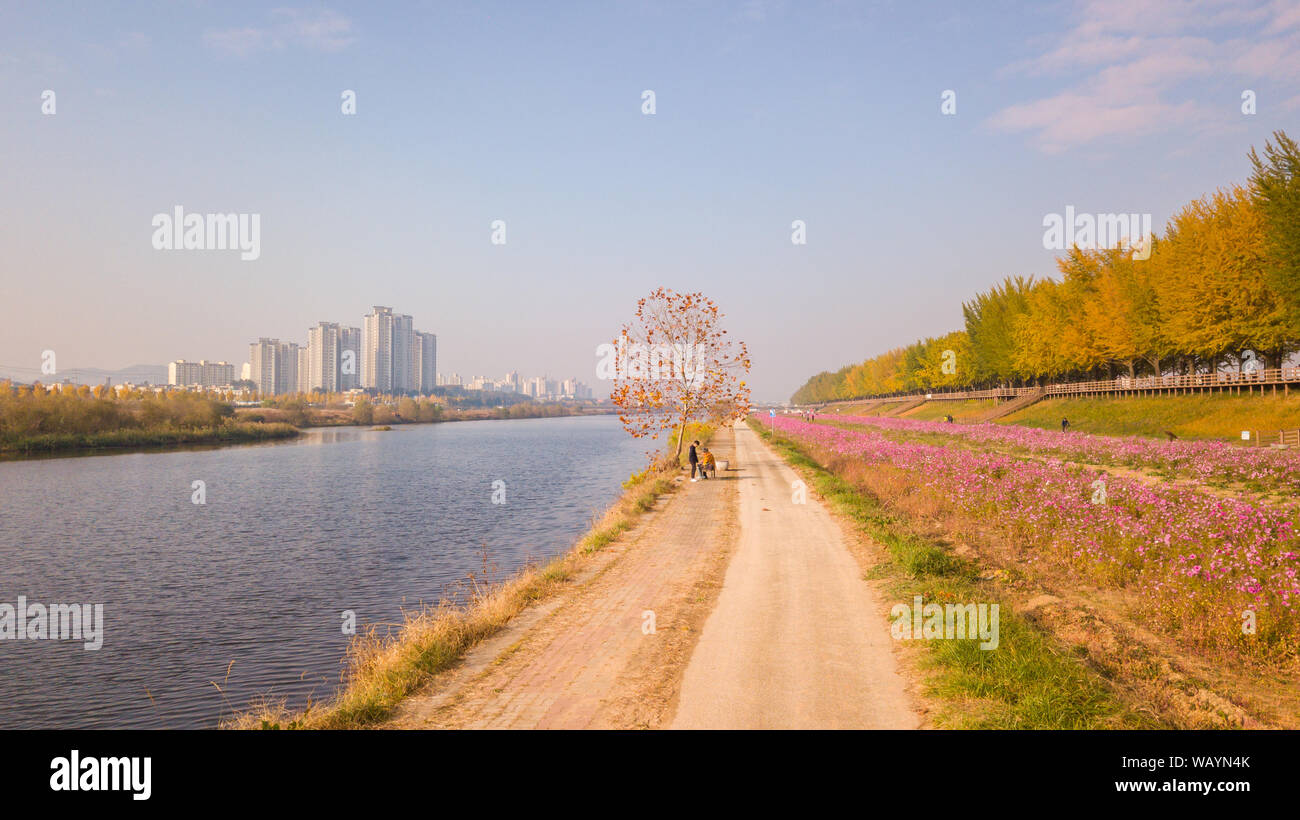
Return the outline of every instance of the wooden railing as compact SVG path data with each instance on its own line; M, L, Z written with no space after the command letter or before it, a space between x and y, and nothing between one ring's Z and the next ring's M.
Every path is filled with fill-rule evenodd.
M1166 391L1255 388L1300 385L1300 367L1262 369L1254 371L1191 374L1171 374L1131 378L1126 376L1108 380L1051 384L1042 387L1045 396L1091 395L1141 392L1156 393ZM868 397L841 400L825 403L829 405L866 401L885 402L910 401L923 397L929 400L1011 399L1030 394L1041 388L1035 387L1002 387L990 389L967 391L937 391L915 392L884 397Z
M1255 431L1251 433L1251 443L1255 446L1273 446L1300 447L1300 429L1295 430L1282 430L1274 432L1267 431L1263 432Z

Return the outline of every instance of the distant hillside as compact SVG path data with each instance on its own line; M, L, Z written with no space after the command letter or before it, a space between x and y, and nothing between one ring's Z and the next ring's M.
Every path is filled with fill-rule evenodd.
M105 378L111 378L113 385L128 382L139 384L166 384L168 380L168 369L166 365L155 365L141 364L115 370L109 370L98 368L60 368L55 375L46 375L41 373L39 367L25 368L10 366L0 366L0 379L9 379L17 383L29 384L34 381L50 384L69 379L74 383L91 385L104 383Z

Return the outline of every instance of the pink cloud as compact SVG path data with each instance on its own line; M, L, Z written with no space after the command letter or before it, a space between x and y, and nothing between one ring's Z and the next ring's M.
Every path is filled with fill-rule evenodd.
M1073 25L1040 55L1012 63L1006 71L1035 76L1069 76L1071 83L1050 96L1009 106L991 115L986 124L999 131L1025 133L1043 151L1058 152L1106 138L1136 138L1176 128L1201 132L1219 128L1223 104L1196 99L1187 88L1188 81L1237 75L1248 81L1286 82L1300 79L1300 31L1290 33L1300 22L1300 6L1275 0L1150 0L1141 4L1125 0L1081 0L1072 16ZM1242 29L1253 31L1243 38Z

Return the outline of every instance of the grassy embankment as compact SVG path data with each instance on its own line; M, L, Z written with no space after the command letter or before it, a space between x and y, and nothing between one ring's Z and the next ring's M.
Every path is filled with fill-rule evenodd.
M469 601L461 606L448 601L407 613L401 628L393 634L382 634L374 627L353 639L349 647L343 685L331 702L310 705L300 713L287 710L283 701L257 703L249 710L222 724L223 729L350 729L371 726L389 717L402 699L416 691L438 673L452 666L473 646L499 631L527 606L560 591L597 553L633 526L639 516L651 510L659 497L675 489L672 479L681 472L682 463L669 455L624 482L625 493L600 516L571 549L542 566L530 566L499 584L485 586L472 578ZM707 441L715 431L710 425L694 424L687 427L687 437ZM675 447L675 435L669 442L667 452Z
M1165 721L1135 708L1107 680L1104 673L1031 620L1015 613L1004 595L976 564L959 556L894 513L854 478L848 464L823 465L801 446L757 423L751 426L776 449L836 511L885 548L888 559L869 570L868 578L884 581L891 599L910 602L915 594L937 604L998 603L1000 611L1000 648L995 651L980 650L976 641L944 640L910 642L920 651L927 678L927 694L946 704L935 723L956 728L1165 728Z
M1045 399L994 422L1059 430L1062 417L1070 419L1070 431L1113 435L1131 435L1164 439L1166 430L1186 439L1239 439L1242 430L1264 433L1300 429L1300 390L1289 393L1241 395L1219 394L1195 394L1136 397ZM992 400L970 400L946 401L932 400L900 415L904 418L929 421L941 420L951 413L957 423L975 423L996 406ZM820 418L832 418L837 415L887 415L888 406L862 402L822 411Z
M951 412L956 422L965 423L977 421L995 408L995 400L958 400L953 401L929 401L900 414L895 411L905 403L899 402L881 403L866 401L826 408L819 412L818 418L832 418L838 415L891 416L931 421L943 420Z
M952 401L930 401L899 415L899 417L926 421L940 421L951 413L956 423L970 423L978 421L996 408L996 400L956 400Z
M163 427L118 430L90 433L48 433L9 438L0 441L0 456L22 456L106 449L164 447L190 445L243 443L293 437L299 435L299 430L288 424L247 422L228 422L211 427L187 428Z
M1164 439L1166 430L1183 439L1239 439L1242 430L1275 433L1279 430L1300 428L1300 391L1291 391L1288 396L1281 393L1259 395L1196 394L1118 398L1074 398L1046 399L996 421L1001 424L1011 424L1059 430L1062 417L1070 419L1070 431L1113 435L1132 435Z

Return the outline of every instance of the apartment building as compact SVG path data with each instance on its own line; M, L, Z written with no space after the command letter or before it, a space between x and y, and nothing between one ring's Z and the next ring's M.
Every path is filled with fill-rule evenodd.
M258 392L264 395L275 395L291 393L299 391L299 344L291 342L282 342L278 339L262 337L257 342L250 344L249 377Z
M436 357L436 334L414 331L414 354L412 364L415 383L413 388L423 394L429 394L437 384Z
M211 362L204 360L193 362L182 360L176 360L168 364L168 384L174 386L198 386L204 388L221 387L231 385L235 380L235 372L234 365L225 361Z
M390 307L374 306L371 313L366 315L363 320L361 382L360 387L368 389L374 389L384 393L392 392L393 326L394 317Z

